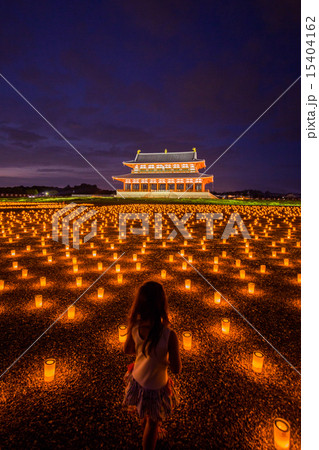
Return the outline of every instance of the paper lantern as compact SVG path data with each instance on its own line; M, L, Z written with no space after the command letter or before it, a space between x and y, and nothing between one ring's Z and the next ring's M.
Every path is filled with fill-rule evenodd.
M4 284L5 284L4 280L0 280L0 290L4 290Z
M56 363L55 359L46 359L44 363L44 380L45 382L49 382L53 381L55 377L55 373Z
M82 277L76 277L76 285L77 287L81 287L82 285Z
M182 269L185 270L187 269L187 262L184 261L182 264Z
M119 338L119 342L124 343L126 341L127 337L127 326L125 325L120 325L118 326Z
M163 241L162 243L162 247L166 247L166 241Z
M261 265L260 267L260 271L261 273L265 273L266 271L266 266L265 265Z
M40 277L40 286L42 287L46 286L46 277Z
M140 271L141 269L141 264L142 263L138 262L136 264L136 271Z
M276 247L276 242L274 241L272 241L272 247Z
M136 262L137 260L137 254L133 254L133 261Z
M283 243L285 242L285 239L283 238L281 238L280 242Z
M245 270L240 270L240 277L241 279L245 279Z
M94 248L94 243L92 243L94 242L90 243L90 247L93 248Z
M274 439L275 449L278 450L289 450L290 448L290 427L289 423L285 420L281 418L276 418L274 422Z
M15 260L12 264L13 269L17 269L18 267L18 262L16 261Z
M276 255L276 251L272 251L272 257L274 257L275 259Z
M73 266L73 272L76 273L78 272L78 266L79 265L75 264Z
M301 245L300 241L298 241L296 245L298 247L302 246Z
M235 262L236 267L240 267L241 263L241 260L237 259L236 260L236 264Z
M289 259L287 258L284 259L284 264L285 266L289 266Z
M43 248L42 253L45 257L47 253L47 251L48 250L44 249Z
M173 255L169 255L169 262L173 262L174 260L174 256Z
M300 284L301 280L301 274L298 274L297 276L297 280Z
M222 328L222 333L225 334L229 334L230 326L230 319L226 318L224 318L221 320Z
M217 256L215 257L214 258L214 264L218 264L219 260Z
M248 254L249 252L249 248L245 248L245 253Z
M253 254L251 251L248 255L251 260L253 256Z
M118 258L118 254L117 253L113 253L113 260L117 260Z
M187 246L187 242L188 241L184 240L184 246Z
M285 247L282 247L281 249L281 253L285 253L286 251Z
M145 248L142 248L141 250L141 254L145 254Z
M111 244L110 246L110 250L111 248L113 250L114 248L114 244Z
M47 260L50 264L52 261L52 256L48 256L47 259Z
M202 245L202 250L204 250L205 252L206 248L206 245L204 245L206 244Z
M102 262L98 262L98 271L102 271L103 269L103 263Z
M72 320L73 318L74 320L75 314L75 307L76 306L72 305L68 308L68 319Z
M77 264L77 257L72 257L72 264Z
M185 288L189 290L191 289L191 281L190 279L186 279L185 282Z
M42 295L35 295L35 304L36 308L38 308L42 307Z
M218 264L214 264L213 268L213 272L217 273L218 271Z
M116 272L119 273L120 271L120 264L116 264L115 269L116 267Z
M22 269L22 277L25 278L27 277L28 273L28 269Z
M161 270L161 277L162 279L166 279L166 270L162 269L164 270Z
M222 251L222 257L225 258L227 253L226 251Z
M65 256L67 257L65 258L69 258L70 256L70 252L66 252Z
M104 289L105 288L101 287L99 288L98 289L98 299L103 299L104 293Z
M255 284L253 283L248 283L248 293L253 294L255 290Z
M194 256L190 255L188 257L188 262L191 263L193 262L193 257Z
M253 354L252 368L254 372L259 373L263 372L262 371L264 359L264 354L260 351L254 351Z
M214 303L216 304L220 304L221 298L221 296L219 292L215 291L214 294Z
M16 253L15 250L11 250L11 256L15 256Z
M95 250L92 251L92 256L95 257L97 256L97 251Z
M123 281L123 276L120 272L117 277L117 280L120 285Z
M180 252L181 256L184 256L185 255L185 251L182 249Z
M29 245L27 245L26 248L27 251L30 251L31 250L31 246Z
M192 333L189 331L185 331L182 333L183 339L183 348L186 350L190 350L192 346Z

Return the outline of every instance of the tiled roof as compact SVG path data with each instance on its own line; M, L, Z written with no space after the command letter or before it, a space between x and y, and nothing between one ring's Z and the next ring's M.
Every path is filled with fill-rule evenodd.
M135 160L127 161L125 163L141 163L174 162L181 162L204 161L201 159L197 159L197 151L190 151L188 152L178 152L156 153L137 153Z
M160 179L169 178L167 179L176 178L204 178L210 177L214 176L206 173L204 175L198 172L190 173L191 172L185 173L177 173L179 172L171 173L165 172L161 173L157 172L158 173L150 173L146 172L144 173L138 173L136 174L132 173L121 175L115 175L111 178L116 179L136 179L141 178L145 179L150 178L156 178Z

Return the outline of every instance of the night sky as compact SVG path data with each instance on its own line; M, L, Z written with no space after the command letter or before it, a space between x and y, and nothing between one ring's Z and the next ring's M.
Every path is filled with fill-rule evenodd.
M300 75L300 4L294 0L254 0L209 1L146 0L102 2L91 0L83 1L6 2L1 6L0 31L1 73L108 179L117 187L110 176L127 172L121 161L133 159L138 148L145 152L188 151L195 147L208 166ZM208 171L215 176L215 191L255 189L287 193L300 191L300 80L239 142ZM1 114L0 119L1 152L0 186L31 185L61 186L85 183L95 184L106 190L110 186L58 136L4 81L0 79Z

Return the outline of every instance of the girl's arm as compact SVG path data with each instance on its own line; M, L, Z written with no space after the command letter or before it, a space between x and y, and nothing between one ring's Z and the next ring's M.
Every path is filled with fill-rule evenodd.
M178 340L176 333L172 330L170 330L170 334L168 343L169 361L170 367L172 372L176 374L180 373L182 367L179 349L179 345Z
M135 354L135 343L133 339L131 331L128 332L127 338L124 344L124 352L127 354Z

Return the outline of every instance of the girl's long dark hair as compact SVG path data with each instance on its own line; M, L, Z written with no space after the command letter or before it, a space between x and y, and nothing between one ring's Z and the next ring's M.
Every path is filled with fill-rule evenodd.
M146 356L145 351L147 344L149 343L148 349L148 354L150 354L151 350L156 348L162 333L163 327L169 325L168 314L168 305L166 295L163 287L160 283L153 281L149 281L140 286L130 312L128 327L128 331L129 333L139 320L144 321L150 321L151 325L150 331L147 337L144 341L142 350L144 355Z

